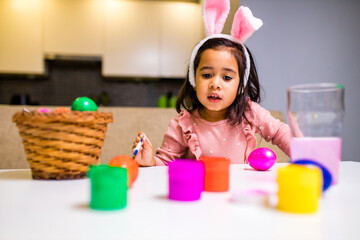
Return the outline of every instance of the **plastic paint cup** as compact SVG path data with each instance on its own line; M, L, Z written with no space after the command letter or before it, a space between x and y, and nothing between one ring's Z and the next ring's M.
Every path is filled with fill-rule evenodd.
M322 177L320 169L317 167L310 167L293 164L287 166L279 168L277 176L278 190L278 203L277 208L280 210L293 213L313 213L318 210L320 195L321 197L322 181Z
M200 159L199 160L203 162L205 167L204 188L205 191L216 192L225 192L229 190L229 170L230 162L228 158L222 157L200 157Z
M266 191L259 189L242 189L244 190L239 190L233 193L232 196L231 200L234 202L236 202L242 204L253 204L257 205L266 204L270 195L270 193Z
M195 201L201 199L201 194L204 188L204 166L203 162L198 161L194 160L180 159L172 162L168 164L169 184L169 193L168 197L172 200L183 201Z
M332 177L329 171L321 164L315 161L307 159L301 159L299 160L293 161L293 164L306 165L313 165L318 167L322 170L323 182L323 188L322 186L323 191L326 191L330 186L332 182Z
M90 167L88 174L90 178L91 186L91 193L90 208L100 210L113 210L125 208L127 203L127 169L119 167L114 167L106 165L94 165Z

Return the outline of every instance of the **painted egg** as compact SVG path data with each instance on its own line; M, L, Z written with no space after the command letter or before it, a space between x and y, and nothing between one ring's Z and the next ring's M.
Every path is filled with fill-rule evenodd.
M71 112L71 109L64 107L59 107L55 109L55 111L56 113L60 113Z
M137 178L139 170L139 166L137 162L132 158L129 156L124 155L121 155L114 157L109 163L110 166L122 167L127 169L128 173L128 188L129 186L130 188Z
M36 110L38 111L36 112L43 113L51 113L51 110L47 108L40 108Z
M250 153L250 154L248 158L248 162L251 167L257 170L264 171L268 170L269 169L275 164L276 160L276 155L271 149L265 148L259 148L254 150Z
M76 111L95 111L97 110L97 106L95 102L89 98L87 97L77 97L79 98L75 99L73 103L72 102L71 110Z

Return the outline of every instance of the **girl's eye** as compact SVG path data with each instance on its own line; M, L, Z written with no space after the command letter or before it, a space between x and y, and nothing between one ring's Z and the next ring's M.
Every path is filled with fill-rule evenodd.
M229 76L224 76L224 80L231 80L233 78Z
M211 78L211 74L203 74L201 75L205 78Z

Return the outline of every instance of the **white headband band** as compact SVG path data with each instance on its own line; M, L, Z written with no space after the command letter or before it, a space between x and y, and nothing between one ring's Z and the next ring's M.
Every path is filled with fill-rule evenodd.
M240 44L242 46L243 50L246 60L246 66L244 76L244 89L246 85L249 77L250 71L250 58L247 50L246 47L235 38L229 35L221 34L216 34L207 37L199 42L195 47L192 53L190 58L189 71L189 81L193 88L196 88L195 77L194 61L199 49L207 40L215 38L224 38Z
M247 84L250 72L250 58L247 50L243 43L257 30L264 24L261 19L254 17L250 9L241 5L235 14L230 35L221 34L222 30L230 9L230 4L229 0L204 0L203 7L203 16L207 37L199 42L195 47L191 54L189 68L189 82L192 87L196 88L194 61L200 47L208 40L214 38L224 38L232 41L241 44L246 59L246 63L243 83L245 88Z

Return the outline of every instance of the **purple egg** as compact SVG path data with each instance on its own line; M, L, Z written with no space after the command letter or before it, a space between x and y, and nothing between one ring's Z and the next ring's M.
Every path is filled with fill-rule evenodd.
M257 170L264 171L268 170L269 169L275 164L276 160L276 154L271 150L267 148L259 148L254 150L250 153L250 154L248 158L248 162L251 167Z

